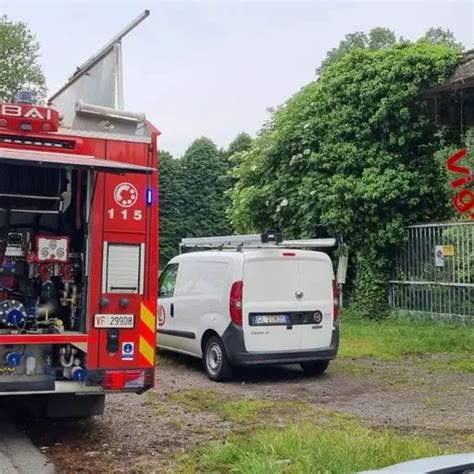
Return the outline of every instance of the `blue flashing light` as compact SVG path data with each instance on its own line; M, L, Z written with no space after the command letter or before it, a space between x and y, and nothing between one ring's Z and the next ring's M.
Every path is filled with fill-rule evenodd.
M151 205L153 201L153 189L148 188L146 192L146 203L147 205Z

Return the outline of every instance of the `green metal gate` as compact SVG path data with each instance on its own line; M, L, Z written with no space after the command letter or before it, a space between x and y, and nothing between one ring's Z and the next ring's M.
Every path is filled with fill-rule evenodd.
M416 225L409 226L407 230L407 239L404 247L395 258L389 292L389 303L392 308L419 315L428 315L433 318L463 321L468 324L474 324L474 222L467 221Z

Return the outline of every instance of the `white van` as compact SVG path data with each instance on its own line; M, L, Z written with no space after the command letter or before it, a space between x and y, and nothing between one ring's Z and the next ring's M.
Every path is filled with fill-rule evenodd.
M316 251L293 249L276 246L272 248L242 249L238 251L217 250L191 252L174 257L161 274L159 284L159 308L157 344L160 348L202 358L208 376L215 381L224 380L230 376L232 367L268 364L300 364L305 371L312 373L323 373L331 360L336 357L339 341L338 308L338 294L331 261L327 254Z

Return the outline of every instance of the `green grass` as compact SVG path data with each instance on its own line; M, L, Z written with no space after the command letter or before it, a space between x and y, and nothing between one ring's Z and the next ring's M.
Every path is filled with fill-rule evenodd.
M166 411L164 407L159 401L156 394L152 392L147 392L144 399L143 404L148 407L152 409L155 415L158 416L165 415Z
M416 365L419 365L425 369L433 371L438 371L446 373L474 373L474 357L468 354L464 355L466 356L460 357L450 357L446 359L438 360L418 360Z
M217 413L225 420L238 423L242 423L257 420L263 412L271 412L275 407L276 403L270 400L250 399L244 399L242 400L231 400L224 403L221 406L217 407Z
M474 330L469 327L409 320L401 318L393 319L388 319L384 321L369 321L343 316L341 323L341 343L339 356L353 358L372 357L387 360L396 360L403 356L439 353L459 354L472 352L474 345Z
M209 411L214 413L224 420L239 424L244 423L251 423L255 422L264 423L285 419L295 419L306 413L310 408L306 402L283 400L277 400L246 398L238 399L223 395L213 390L193 389L189 389L171 394L168 399L172 403L177 404L184 408L189 412L196 413L202 411Z
M259 422L263 424L277 420L290 419L298 418L307 413L310 409L308 404L304 402L296 402L284 400L280 401L276 400L258 399L242 399L238 400L230 400L218 406L216 412L220 416L225 420L237 423L244 423Z
M379 431L370 429L359 422L343 415L331 414L323 424L321 416L312 417L313 423L292 423L283 428L265 428L256 432L249 436L233 436L223 442L210 443L183 456L178 467L179 472L204 472L272 474L277 473L335 473L339 474L356 472L365 469L373 469L408 460L443 453L436 443L424 439L400 435L388 430Z
M429 396L427 397L425 397L425 405L428 407L435 407L439 405L441 403L439 399L435 397Z
M332 373L340 373L349 374L364 379L374 375L374 371L367 364L361 365L358 361L354 361L342 358L339 358L332 362L331 361L330 369Z
M331 363L331 373L348 374L355 377L366 380L371 380L385 384L388 388L397 389L412 388L425 389L429 389L431 385L437 378L431 379L428 374L435 372L447 374L455 374L474 373L474 357L467 353L459 356L435 354L427 357L421 356L409 356L404 358L402 363L391 364L391 367L381 363L375 359L371 360L363 359L339 358ZM437 390L444 390L449 386L443 386L436 383Z
M313 409L307 403L295 401L281 401L265 399L235 399L223 396L211 390L190 389L171 395L170 401L179 404L191 412L210 411L226 421L234 423L240 428L225 440L206 444L178 457L178 471L189 473L200 472L273 473L345 473L380 467L407 460L443 453L437 443L412 436L403 436L389 430L375 430L367 427L355 417L337 412ZM437 404L437 399L426 397L426 406L431 407Z
M377 362L371 363L365 360L355 360L344 358L339 358L332 362L330 371L334 373L349 374L359 379L370 380L383 384L389 389L421 388L424 384L423 381L413 377L410 372L403 367L391 367L388 370L386 366L382 366Z
M181 406L187 410L195 413L201 411L215 411L221 403L221 400L218 394L214 390L192 389L184 390L174 393L169 396L170 401Z

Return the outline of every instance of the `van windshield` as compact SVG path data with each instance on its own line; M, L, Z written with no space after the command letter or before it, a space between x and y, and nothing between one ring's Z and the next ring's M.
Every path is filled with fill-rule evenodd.
M170 297L174 295L178 270L178 264L169 264L160 276L159 281L159 297Z

